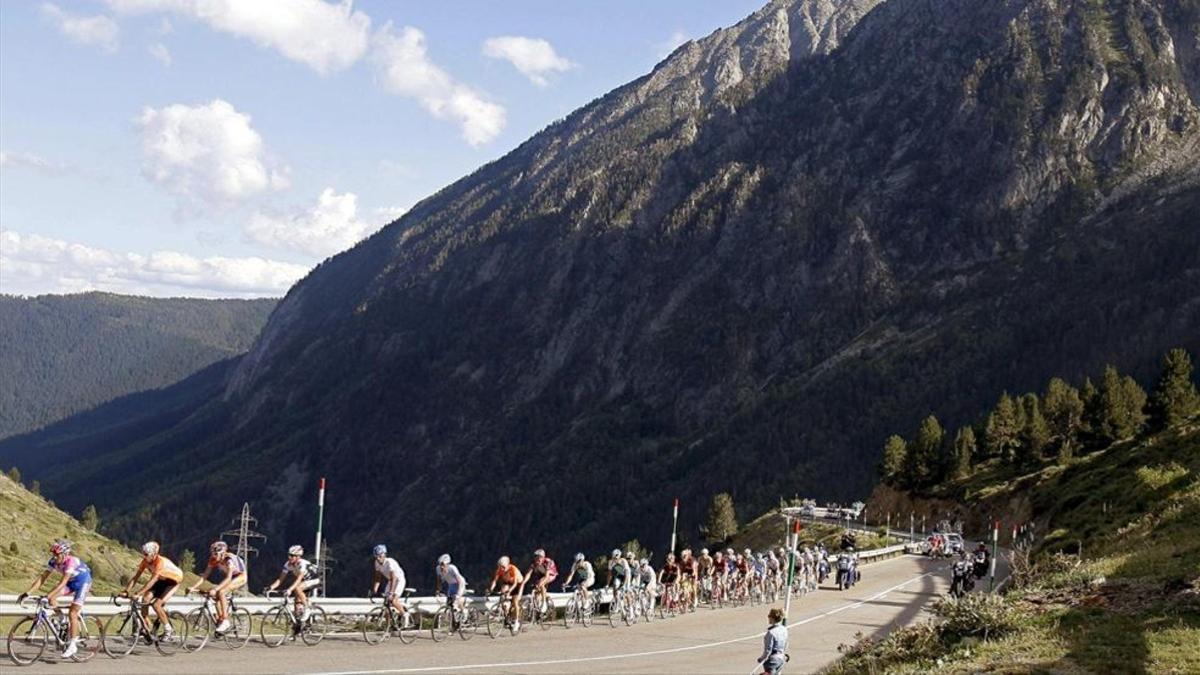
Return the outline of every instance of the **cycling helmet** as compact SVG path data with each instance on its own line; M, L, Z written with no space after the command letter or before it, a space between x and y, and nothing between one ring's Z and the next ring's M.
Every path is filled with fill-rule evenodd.
M227 551L228 549L228 544L221 540L217 540L211 544L210 551L215 554Z
M451 564L451 556L448 554L442 554L437 561L439 565L446 564Z
M625 555L626 558L631 560L635 559L635 556L633 551L627 551Z
M55 555L63 554L63 555L71 553L71 545L69 541L61 539L59 539L52 543L50 548L50 552Z
M160 547L158 543L153 541L150 541L143 544L140 551L146 556L153 556L158 554Z
M300 556L304 554L304 549L299 545L294 545L288 548L288 556Z
M761 552L756 554L756 560L760 561L764 560L764 556Z
M387 555L387 546L380 544L377 545L372 548L372 556Z
M643 558L639 560L639 565L643 567L647 566L649 564L647 559Z
M621 551L618 549L614 549L611 554L611 558L612 557L616 558L621 557Z
M743 552L744 555L748 556L752 554L752 552L750 548L746 548Z
M734 555L735 551L731 548L727 548L726 551L726 555L729 556Z
M709 551L707 548L703 548L701 551L701 555L709 555Z
M507 556L501 556L497 562L498 566L503 567L507 567L510 563L510 558Z
M585 560L585 555L581 552L580 552L576 554L574 558L576 562L581 562Z
M537 549L533 554L535 558L541 558L546 556L544 549Z
M672 552L668 552L666 555L666 559L669 560L674 560L676 555Z

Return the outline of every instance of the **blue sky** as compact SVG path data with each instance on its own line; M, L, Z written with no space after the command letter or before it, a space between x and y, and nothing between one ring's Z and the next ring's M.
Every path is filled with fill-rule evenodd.
M315 0L103 0L56 3L14 0L0 5L0 292L29 295L94 289L151 295L232 296L278 295L316 262L350 245L434 191L510 150L547 124L621 84L642 75L677 44L736 22L762 5L761 0L424 2L359 1L352 5Z

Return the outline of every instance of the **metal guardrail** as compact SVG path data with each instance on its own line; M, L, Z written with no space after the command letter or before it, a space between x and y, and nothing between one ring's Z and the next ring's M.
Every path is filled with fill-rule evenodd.
M321 606L329 615L362 615L381 605L379 600L373 603L368 598L346 597L315 597L311 601ZM127 603L113 605L112 596L89 596L85 609L86 613L93 616L111 616L129 611ZM243 596L234 598L237 605L255 613L264 613L282 602L278 597ZM907 544L899 544L883 548L858 552L859 563L874 562L904 554ZM406 599L405 604L423 613L431 614L444 605L446 601L444 597L430 596L414 596ZM23 616L30 613L32 609L19 607L14 594L0 594L0 617ZM203 596L188 596L176 595L167 602L170 609L185 612L203 605ZM564 607L573 594L567 592L547 594L556 607ZM467 602L472 605L485 606L494 601L495 596L467 596ZM611 595L607 589L598 589L601 604L611 602Z

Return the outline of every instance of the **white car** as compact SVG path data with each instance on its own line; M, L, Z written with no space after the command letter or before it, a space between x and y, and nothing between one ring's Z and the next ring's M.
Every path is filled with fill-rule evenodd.
M948 549L952 553L957 553L965 550L965 543L961 534L957 533L948 533L944 535Z

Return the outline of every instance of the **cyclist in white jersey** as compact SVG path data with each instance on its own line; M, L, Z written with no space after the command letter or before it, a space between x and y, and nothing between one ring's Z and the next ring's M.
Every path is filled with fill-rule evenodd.
M288 559L284 564L279 575L264 591L272 591L279 587L288 575L293 575L293 581L284 592L285 595L294 594L295 611L301 622L306 621L310 614L306 592L320 584L321 580L317 575L317 567L303 557L303 548L298 545L292 545L288 551Z
M585 556L580 552L575 553L575 565L572 565L570 574L566 575L566 581L563 581L563 589L571 585L571 580L574 579L576 574L580 575L580 586L583 591L583 603L588 602L592 593L592 587L596 582L596 573L595 569Z
M631 582L633 574L632 564L623 557L619 549L614 549L609 564L607 585L611 587L615 590L619 590L627 585Z
M377 593L382 582L387 582L382 596L402 615L408 611L402 601L403 594L406 586L406 579L404 571L395 559L387 556L387 547L381 544L375 546L372 551L374 559L374 582L371 592L372 597Z
M447 600L456 607L461 608L467 585L466 579L452 562L450 554L443 554L439 558L435 568L436 576L435 594L439 594L444 583L445 584Z

